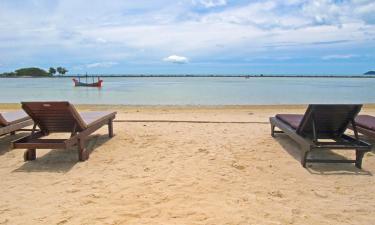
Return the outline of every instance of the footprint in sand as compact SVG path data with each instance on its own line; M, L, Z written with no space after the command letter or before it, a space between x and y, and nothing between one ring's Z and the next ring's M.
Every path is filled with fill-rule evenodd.
M139 214L135 213L121 213L120 216L126 218L140 218L141 216Z
M0 220L0 224L8 224L9 220L7 219L3 219L5 220Z
M299 209L292 209L292 214L295 215L299 215L303 212Z
M58 225L62 225L68 223L68 221L69 220L65 219L60 221L56 224Z
M203 153L207 154L210 152L208 150L203 148L199 148L198 151L199 153Z
M324 217L330 219L334 219L332 220L338 221L338 217L339 219L341 215L332 213L330 214L324 214Z
M84 205L93 204L95 203L93 200L89 199L88 200L84 200L80 202Z
M100 198L100 196L96 194L90 194L85 197L87 197L96 199Z
M317 191L315 190L313 190L314 194L318 197L323 198L327 198L328 196L326 193Z
M152 218L156 218L161 214L161 210L156 208L155 209L151 209L144 212L143 211L143 215L141 216Z
M284 195L278 190L279 191L276 191L268 192L268 194L274 197L283 198Z
M235 168L236 169L240 170L244 170L246 167L237 163L238 162L233 162L231 166Z
M67 193L75 193L81 191L78 189L73 189L69 190L66 190Z
M4 209L0 209L0 214L4 214L3 213L11 211L10 209L6 208Z

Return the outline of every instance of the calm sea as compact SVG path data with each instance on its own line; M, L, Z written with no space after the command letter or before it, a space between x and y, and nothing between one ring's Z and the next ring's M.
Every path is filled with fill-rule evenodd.
M375 103L375 79L369 78L271 78L227 78L217 77L213 78L175 77L168 77L164 78L104 78L103 88L74 87L71 78L58 78L54 79L44 78L0 78L0 103L17 103L23 101L66 100L76 103L85 104L115 104L138 105L244 105L255 104L259 105L278 104L336 103Z

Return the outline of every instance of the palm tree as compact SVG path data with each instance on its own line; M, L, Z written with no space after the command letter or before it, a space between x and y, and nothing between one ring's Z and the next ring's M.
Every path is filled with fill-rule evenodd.
M61 75L63 75L69 71L65 68L63 67L57 67L57 72Z
M52 75L56 74L56 69L52 67L50 67L49 70L49 74Z

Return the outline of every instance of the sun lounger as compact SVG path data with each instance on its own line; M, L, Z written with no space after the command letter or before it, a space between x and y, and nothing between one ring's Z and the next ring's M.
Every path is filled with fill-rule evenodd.
M29 116L34 120L35 124L30 135L13 142L13 148L23 148L27 149L24 155L25 162L26 160L36 160L36 149L66 149L71 147L77 145L78 149L78 157L80 161L88 160L89 154L85 147L85 141L88 137L91 134L105 125L108 125L109 137L113 137L113 121L116 115L116 112L90 112L78 113L73 105L68 102L22 102L22 107ZM50 139L44 138L52 133L70 133L70 138L66 139ZM36 131L37 126L39 127L40 131Z
M366 115L358 115L355 119L356 124L356 128L358 132L365 135L369 137L375 138L375 118L374 116ZM353 129L351 126L348 128Z
M21 111L16 111L0 113L0 136L2 136L8 134L14 135L16 131L25 130L27 130L23 128L33 125L33 122L29 116L24 112L20 110Z
M307 162L324 163L355 163L356 167L361 168L362 163L362 159L365 153L371 150L371 145L359 139L354 118L361 109L362 105L324 105L312 104L314 105L309 105L304 115L292 114L280 114L270 118L271 128L271 134L273 137L275 133L284 133L286 134L299 144L302 152L301 164L305 167ZM308 158L309 153L315 150L330 150L328 149L347 150L356 150L356 159L352 160L314 159ZM344 133L350 123L354 130L354 138L344 134ZM280 131L275 131L275 127L279 127Z

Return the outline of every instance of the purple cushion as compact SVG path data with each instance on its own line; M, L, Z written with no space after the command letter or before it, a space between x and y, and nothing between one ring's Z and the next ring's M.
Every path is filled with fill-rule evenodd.
M301 123L303 116L304 115L298 114L277 114L276 117L277 118L284 122L293 128L296 129L298 128L300 123Z
M0 126L7 126L11 124L15 124L30 119L29 117L24 111L20 110L18 111L13 111L0 113Z
M363 127L367 129L374 130L375 132L375 118L374 116L366 115L358 115L355 119L357 126Z

